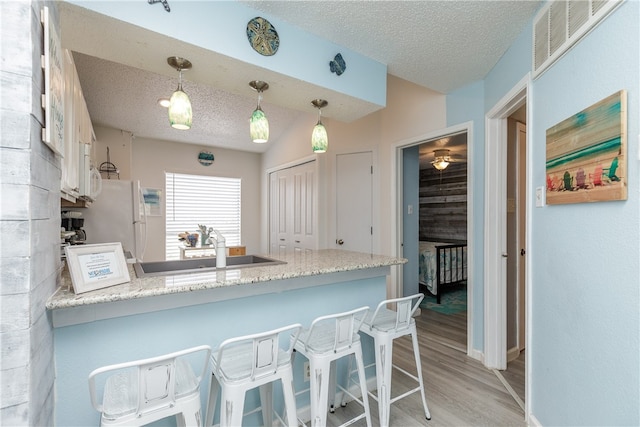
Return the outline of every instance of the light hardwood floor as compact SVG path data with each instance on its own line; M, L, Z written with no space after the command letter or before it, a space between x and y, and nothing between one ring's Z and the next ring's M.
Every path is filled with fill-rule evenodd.
M390 415L390 423L391 427L426 426L432 427L445 426L525 426L524 413L495 374L486 368L479 362L466 356L466 314L452 315L442 315L429 310L422 310L421 314L416 318L423 375L427 401L432 417L428 422L424 416L419 392L415 393L393 404ZM394 341L394 363L410 372L415 372L411 342L409 336ZM339 425L361 411L361 407L355 403L350 403L344 408L337 408L334 414L329 414L327 425L332 426ZM397 396L415 384L398 371L393 371L392 396ZM374 426L379 426L377 402L369 398L372 414L372 422ZM366 426L365 420L360 420L353 426Z

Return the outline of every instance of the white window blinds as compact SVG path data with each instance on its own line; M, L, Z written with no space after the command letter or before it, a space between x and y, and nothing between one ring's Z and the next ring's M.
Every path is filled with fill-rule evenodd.
M198 223L218 230L225 238L227 247L241 245L241 179L171 173L165 173L166 191L166 260L179 259L179 245L178 234L186 231L200 234Z

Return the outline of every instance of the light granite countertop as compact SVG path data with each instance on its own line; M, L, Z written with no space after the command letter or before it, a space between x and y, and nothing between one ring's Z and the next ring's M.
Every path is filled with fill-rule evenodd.
M54 310L106 303L131 300L148 297L183 293L244 285L253 285L258 286L262 283L330 274L385 267L406 263L407 259L332 249L327 249L280 256L267 256L287 263L262 267L230 268L209 272L138 278L131 263L129 267L130 282L76 295L72 290L70 275L66 268L62 273L60 286L46 303L47 309Z

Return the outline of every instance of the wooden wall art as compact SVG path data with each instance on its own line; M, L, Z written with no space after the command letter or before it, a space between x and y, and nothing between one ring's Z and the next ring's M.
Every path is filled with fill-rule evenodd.
M546 130L546 199L548 204L561 204L623 200L627 200L627 151L626 146L627 134L627 100L626 91L621 90Z

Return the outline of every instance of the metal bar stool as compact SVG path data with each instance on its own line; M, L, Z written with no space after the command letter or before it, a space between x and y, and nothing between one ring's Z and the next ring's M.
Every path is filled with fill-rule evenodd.
M101 367L91 372L88 379L92 406L101 413L101 426L142 426L167 417L176 415L177 426L201 426L200 384L207 366L206 361L209 357L211 351L210 347L205 345L157 357ZM205 351L207 357L203 357L201 374L197 378L185 356ZM96 381L103 378L102 374L111 374L105 379L102 402L98 402L96 394Z
M381 426L385 427L389 426L390 408L391 404L420 390L426 419L430 421L431 417L427 404L424 389L415 321L412 317L424 297L423 293L406 297L386 300L381 302L373 313L369 313L363 321L360 331L374 338L377 391L377 396L369 391L369 395L378 402L379 420ZM411 334L417 373L416 376L392 364L393 340ZM392 368L395 368L419 383L417 387L391 399L391 390ZM388 304L396 304L396 312L387 308ZM349 370L349 381L351 377L351 370Z
M367 393L366 380L360 340L358 331L369 307L362 307L351 311L319 317L314 320L308 330L303 330L294 346L294 352L298 352L308 358L310 365L310 401L311 423L313 427L326 427L327 412L329 401L333 402L336 390L335 371L335 361L346 356L355 356L361 394L362 400L350 393L347 387L336 386L343 392L343 403L347 395L362 405L364 409L363 413L346 422L342 426L348 425L362 418L366 418L367 426L371 427L371 419ZM308 391L303 389L295 395ZM333 403L330 410L333 412Z
M297 425L295 398L293 386L292 351L302 327L299 323L273 330L225 340L211 356L211 379L206 420L206 426L212 426L219 393L221 389L220 427L240 426L245 415L261 410L263 418L263 425L271 426L273 417L272 394L272 383L281 379L283 390L287 425L293 427ZM257 387L260 388L261 406L253 411L243 414L246 392ZM284 350L279 347L280 334L292 336L288 350ZM275 413L279 420L284 424L280 415Z

